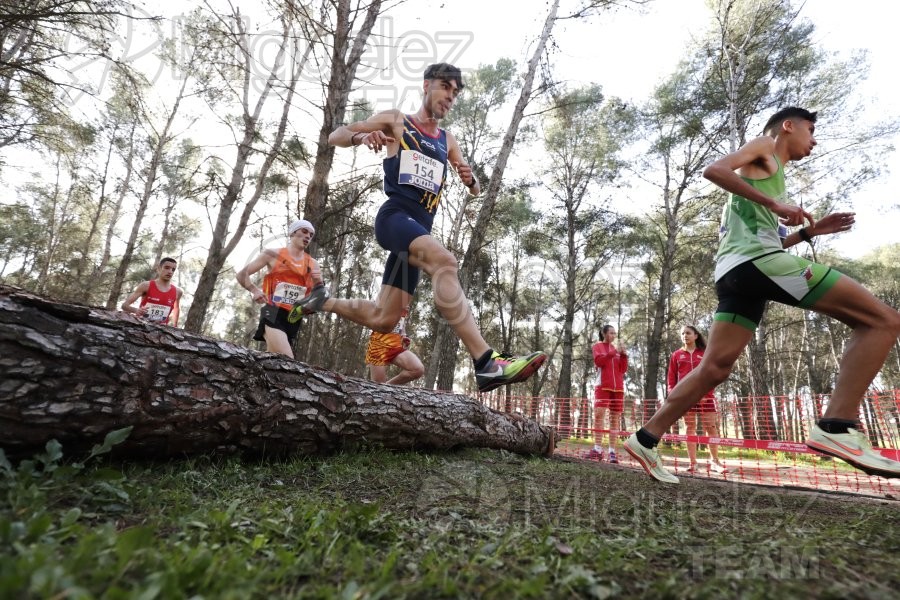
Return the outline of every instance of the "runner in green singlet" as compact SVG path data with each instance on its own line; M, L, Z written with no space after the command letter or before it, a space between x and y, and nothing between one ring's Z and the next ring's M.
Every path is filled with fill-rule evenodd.
M806 443L810 448L842 459L867 473L890 477L900 476L900 462L888 459L872 449L866 435L857 429L859 404L900 333L900 313L871 294L857 282L831 268L783 251L787 248L820 235L846 231L854 224L854 213L833 213L817 221L803 208L786 202L784 164L809 156L816 143L814 138L816 113L790 106L771 116L764 129L765 134L706 167L703 176L732 194L723 209L715 273L716 289L719 302L705 355L697 368L675 386L663 407L637 432L626 441L625 448L654 479L674 484L679 480L664 468L655 447L662 435L709 391L726 379L738 357L750 341L770 300L811 310L834 317L852 328L832 395L823 418L814 426ZM803 226L805 221L810 224L782 238L779 226Z

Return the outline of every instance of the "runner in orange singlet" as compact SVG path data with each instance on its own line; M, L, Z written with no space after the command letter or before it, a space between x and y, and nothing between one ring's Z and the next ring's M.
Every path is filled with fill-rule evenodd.
M372 330L366 353L366 364L369 365L371 378L374 382L401 385L416 380L424 374L424 367L419 357L409 350L410 344L410 338L406 335L405 324L409 313L408 306L403 312L400 321L390 333L382 333ZM402 371L390 379L387 378L387 367L391 364L397 366Z
M266 249L236 274L237 281L252 294L254 302L263 304L259 325L253 339L266 342L268 351L282 354L293 358L292 344L300 327L299 319L292 322L288 317L295 302L307 296L314 286L323 282L318 262L305 251L315 234L314 226L308 220L296 220L288 228L288 246L277 250ZM263 280L261 289L251 282L249 277L265 267L269 269Z

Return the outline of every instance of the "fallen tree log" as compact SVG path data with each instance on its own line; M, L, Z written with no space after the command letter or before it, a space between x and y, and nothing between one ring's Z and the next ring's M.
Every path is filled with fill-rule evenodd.
M159 457L225 450L278 455L322 453L368 444L395 449L443 449L464 446L498 448L522 454L549 454L554 446L552 430L526 418L496 412L466 396L407 387L380 385L230 343L139 320L124 313L45 299L16 288L0 285L0 447L14 455L41 449L51 438L60 441L66 451L87 451L111 431L132 425L131 436L116 448L117 454Z

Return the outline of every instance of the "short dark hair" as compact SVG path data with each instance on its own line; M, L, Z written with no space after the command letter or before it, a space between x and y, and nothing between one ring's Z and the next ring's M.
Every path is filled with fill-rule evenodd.
M177 261L173 258L169 257L165 257L160 260L159 265L160 266L167 262L171 262L177 265Z
M780 127L782 123L786 120L797 118L803 119L815 123L817 118L817 112L812 112L802 108L790 106L782 109L775 113L767 122L763 130L764 135L772 135L772 130Z
M615 327L611 324L607 324L603 325L600 331L600 334L601 342L603 338L604 339L606 334L609 330L614 328Z
M460 69L453 65L448 63L437 63L429 65L425 70L424 75L424 80L435 79L440 79L446 81L456 81L459 91L463 90L465 87Z

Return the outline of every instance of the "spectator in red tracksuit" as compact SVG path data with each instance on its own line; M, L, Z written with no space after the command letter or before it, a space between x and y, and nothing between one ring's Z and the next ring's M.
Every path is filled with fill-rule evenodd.
M608 453L609 463L617 463L616 451L618 438L614 433L620 430L622 413L624 406L624 376L628 366L628 356L622 344L614 345L617 335L616 328L609 324L602 326L600 334L601 340L592 346L594 364L597 370L597 378L594 393L594 419L595 441L594 448L588 453L588 457L602 461L604 457L601 440L607 413L609 417Z
M706 347L705 339L698 329L692 325L685 325L682 330L683 347L677 350L672 354L669 365L667 379L667 386L669 393L680 380L684 378L696 367L700 364ZM714 390L710 390L702 399L684 415L688 436L696 436L698 420L702 422L704 432L711 437L718 437L717 407L714 394ZM717 473L723 473L728 470L718 457L717 445L710 444L709 447L712 458L709 469ZM689 472L695 472L697 468L697 443L687 442L690 463Z

